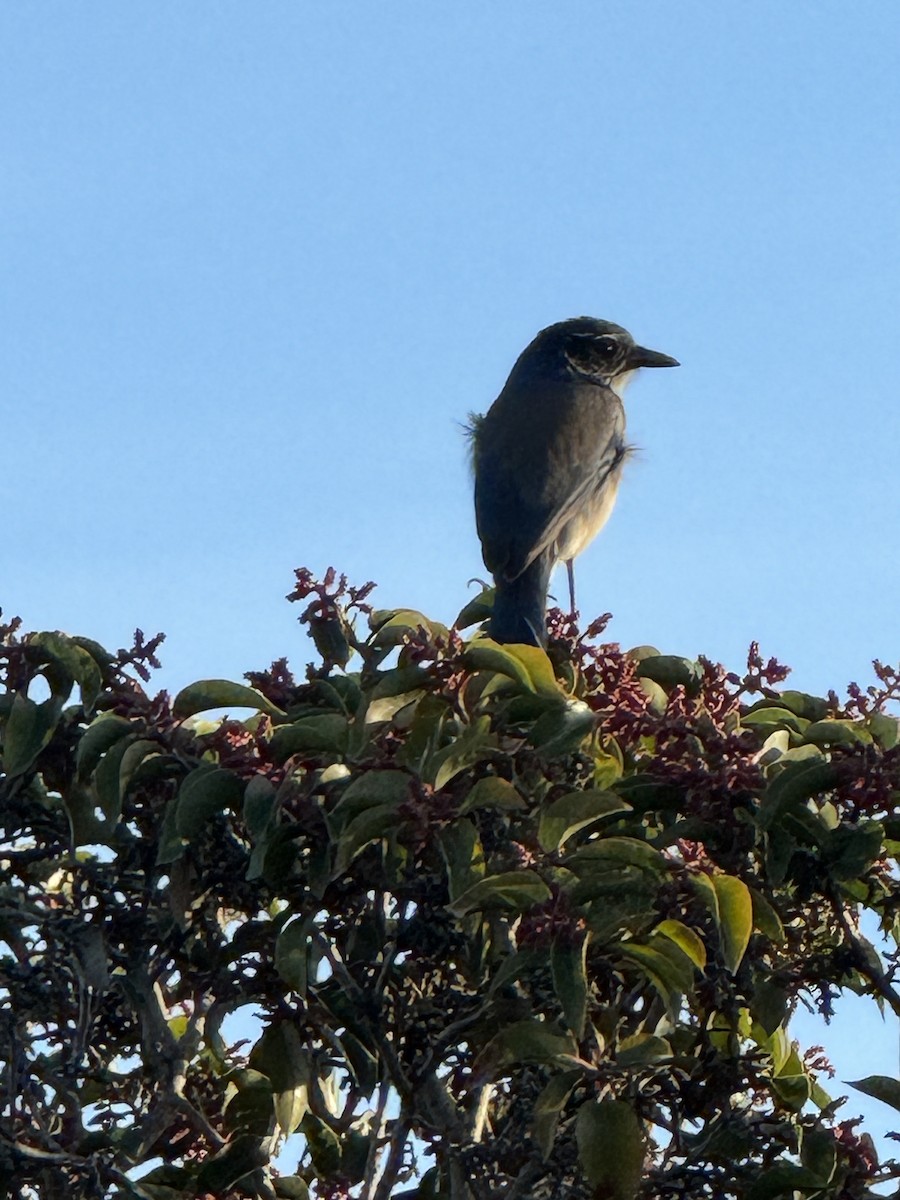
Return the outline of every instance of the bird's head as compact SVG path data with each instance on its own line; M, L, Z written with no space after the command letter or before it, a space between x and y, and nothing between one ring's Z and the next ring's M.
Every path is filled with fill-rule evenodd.
M680 365L677 360L667 355L639 346L625 329L611 322L588 317L579 317L557 323L541 331L523 352L515 366L527 370L547 371L572 378L588 380L611 387L620 394L633 372L642 367L668 367Z

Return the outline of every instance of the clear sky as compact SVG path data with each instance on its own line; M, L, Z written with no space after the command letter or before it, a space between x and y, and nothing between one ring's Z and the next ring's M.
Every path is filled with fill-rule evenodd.
M160 683L175 689L199 676L238 676L286 653L299 670L312 656L284 598L297 565L378 581L378 605L416 607L449 622L471 595L468 579L482 574L461 421L492 402L518 352L544 324L581 313L611 319L684 364L677 371L647 372L628 389L629 434L643 452L628 468L612 521L576 565L583 616L612 611L611 639L741 665L750 639L795 668L791 685L816 691L871 680L871 658L897 662L900 577L900 316L900 5L884 0L853 7L830 0L642 0L617 6L592 0L436 4L115 2L18 4L0 3L0 224L4 285L0 298L0 385L4 397L0 606L32 628L65 628L118 648L136 627L167 632ZM894 1031L881 1070L897 1072Z

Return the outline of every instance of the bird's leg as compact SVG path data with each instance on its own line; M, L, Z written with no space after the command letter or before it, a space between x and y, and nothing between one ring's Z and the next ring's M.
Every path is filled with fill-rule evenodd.
M573 618L576 614L574 585L574 578L573 559L566 559L566 566L568 579L570 602L570 616Z

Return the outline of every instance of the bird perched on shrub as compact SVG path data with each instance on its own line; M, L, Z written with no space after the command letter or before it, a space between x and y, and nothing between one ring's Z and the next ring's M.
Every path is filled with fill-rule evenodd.
M621 397L628 380L638 368L679 366L674 358L636 345L629 332L616 324L583 316L558 323L541 331L519 356L501 393L486 414L472 419L476 520L485 564L497 585L489 632L496 641L541 644L546 640L546 596L551 571L559 560L567 563L571 607L574 612L573 560L595 536L611 514L628 448L625 439L625 415Z

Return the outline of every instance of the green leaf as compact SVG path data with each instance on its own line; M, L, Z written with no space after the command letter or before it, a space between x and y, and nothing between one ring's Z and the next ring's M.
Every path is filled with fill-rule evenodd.
M23 694L16 693L3 732L3 765L6 774L11 777L22 774L31 766L43 748L51 741L62 711L61 700L52 697L38 704Z
M63 702L67 699L73 682L78 683L81 695L82 706L86 714L91 711L103 687L102 673L94 656L70 637L59 632L42 632L30 636L27 641L29 651L37 650L57 667L57 671L49 670L44 672L57 698Z
M309 1189L305 1180L297 1175L277 1177L271 1181L277 1200L309 1200Z
M845 823L830 831L823 848L823 857L835 879L842 882L853 880L863 874L882 854L884 831L880 822L866 819L855 826Z
M833 1177L837 1163L837 1141L834 1133L829 1129L801 1126L797 1129L801 1136L800 1155L802 1165L818 1178L823 1185L830 1183Z
M771 1082L772 1089L784 1104L798 1114L811 1098L811 1080L804 1072L799 1073L784 1074L774 1077Z
M570 1070L553 1076L540 1094L535 1104L532 1121L532 1134L545 1160L550 1156L561 1114L572 1092L583 1076L582 1070Z
M358 1184L365 1175L371 1144L369 1135L351 1129L348 1133L343 1136L341 1152L341 1175L348 1181L351 1186Z
M354 1080L359 1091L367 1095L374 1091L378 1080L378 1061L376 1057L361 1040L346 1029L336 1038L343 1050Z
M269 1134L273 1112L273 1093L270 1080L259 1071L244 1068L228 1073L228 1084L238 1089L226 1105L225 1116L228 1127L232 1132L264 1137Z
M93 773L93 785L99 807L101 808L107 821L113 823L117 821L121 812L122 795L121 780L121 768L126 753L130 746L146 742L146 739L139 739L134 732L115 741L104 755Z
M335 608L325 613L307 613L305 618L309 634L323 662L330 667L336 665L342 669L346 667L353 653L353 648L351 644L352 629L341 611Z
M732 973L736 972L744 956L753 927L753 908L751 895L746 885L740 880L728 875L716 875L711 878L718 902L718 921L722 942L723 955L726 967Z
M223 1195L228 1192L247 1175L269 1162L269 1153L259 1138L246 1134L232 1140L212 1158L206 1158L197 1175L197 1195L209 1192L215 1195Z
M612 863L632 866L661 876L669 872L669 864L659 850L638 839L621 836L609 836L590 842L567 857L566 865L579 871L585 866L607 863Z
M654 933L667 937L688 957L699 970L705 970L706 964L706 950L702 941L695 931L676 919L665 919L656 926Z
M837 746L851 746L871 743L872 737L868 730L853 721L842 719L825 719L812 724L805 730L804 740L808 743L822 747Z
M867 717L866 725L875 740L882 749L886 751L894 749L900 741L900 719L881 712L874 712Z
M279 765L295 754L308 753L327 753L342 754L346 752L349 728L347 718L337 713L323 713L306 717L287 725L282 725L276 728L269 742L271 755Z
M802 692L789 689L780 693L778 699L781 704L792 712L810 722L820 721L826 716L829 706L827 700Z
M502 873L485 878L463 892L448 908L457 917L473 911L500 908L523 913L548 900L551 894L548 885L532 870L526 869L518 871Z
M635 669L635 675L639 678L649 678L669 691L676 686L682 686L690 696L697 693L702 676L702 670L697 662L681 657L668 655L642 657Z
M75 759L78 778L86 779L90 776L102 756L121 738L133 730L132 723L126 719L110 713L102 713L95 718L82 735L77 745Z
M488 638L479 638L467 646L463 655L463 662L470 672L489 671L503 675L517 683L524 691L537 692L527 666L518 655L513 654L508 646L499 644ZM559 690L556 686L557 695Z
M432 783L435 791L439 791L458 774L478 761L496 746L496 737L490 732L490 718L485 715L478 718L460 734L447 746L436 752L430 757L425 774L426 780Z
M250 1065L264 1074L271 1082L274 1095L275 1116L281 1129L287 1134L295 1132L308 1110L309 1086L312 1075L310 1054L303 1044L296 1026L291 1020L282 1020L268 1026L251 1052Z
M484 874L484 855L475 824L471 820L458 819L440 831L438 837L440 849L447 867L449 896L451 903L482 878Z
M597 716L583 701L569 700L543 713L533 724L528 736L529 742L546 758L554 758L570 754L579 748L586 737L593 733L597 725Z
M774 705L767 701L763 701L757 706L744 713L741 718L741 724L746 727L757 727L764 730L772 726L777 726L802 734L810 723L786 708Z
M430 672L419 666L406 666L391 669L380 673L377 682L370 692L370 699L375 700L418 692L433 684L433 677Z
M666 710L668 703L668 695L663 687L650 678L638 678L638 684L648 699L650 710L658 715L662 715Z
M665 952L665 939L660 939L659 944L648 946L632 941L619 943L615 948L624 960L633 964L646 976L665 1002L670 1014L674 1016L680 1007L680 996L692 986L692 966L686 956L669 944L680 956L679 960Z
M292 989L305 998L307 990L309 963L309 948L310 936L315 927L314 917L294 919L282 928L276 940L274 960L276 969L281 977Z
M633 1109L624 1101L606 1099L600 1102L588 1101L579 1109L576 1127L576 1137L580 1162L596 1200L634 1200L641 1184L646 1147L644 1131Z
M873 1075L854 1081L845 1081L851 1086L858 1090L883 1102L896 1110L900 1112L900 1081L892 1077L880 1075Z
M510 1023L493 1038L483 1052L484 1060L493 1062L498 1067L503 1068L515 1063L551 1063L563 1056L571 1056L577 1054L577 1046L571 1034L562 1032L548 1023L534 1019L527 1019Z
M787 1016L788 1010L788 998L785 989L766 977L756 977L750 1005L750 1009L753 1019L758 1022L763 1031L770 1037L781 1027Z
M814 1173L804 1167L787 1164L779 1164L767 1168L752 1185L748 1194L748 1200L793 1200L798 1192L813 1192L822 1190L822 1182Z
M622 1040L616 1053L616 1063L619 1068L645 1066L654 1064L672 1057L672 1045L667 1039L646 1033L640 1033Z
M505 646L506 651L514 658L520 661L525 668L533 691L538 694L553 697L560 696L560 686L556 678L551 661L543 648L524 644L514 644Z
M749 888L752 904L753 926L777 945L783 944L785 940L785 931L781 920L777 912L767 899L756 888Z
M421 627L432 638L440 637L446 639L449 634L448 628L439 622L431 621L418 610L400 609L398 610L376 610L370 615L369 622L372 633L367 644L376 649L387 651L403 643Z
M139 738L129 742L122 755L119 765L119 794L124 800L132 780L139 768L147 759L160 757L161 747L160 743L151 739Z
M254 775L247 783L243 799L243 819L252 838L258 840L269 825L275 813L277 798L276 790L270 780L263 774Z
M344 874L358 854L371 843L379 840L388 832L397 827L397 806L393 802L368 809L352 820L338 839L333 878Z
M212 817L229 809L239 810L243 799L244 785L241 779L228 769L204 764L185 777L179 790L176 817L176 828L180 837L189 841L193 840L206 830Z
M542 848L548 852L559 850L574 833L612 814L631 811L631 806L616 794L609 791L588 790L568 793L541 810L538 832L538 839Z
M232 1140L225 1147L211 1158L206 1158L198 1173L194 1194L211 1193L215 1195L223 1195L229 1192L239 1181L268 1162L269 1155L260 1138L244 1134Z
M494 592L493 588L486 587L475 597L466 604L457 617L453 626L458 629L465 629L475 624L483 622L491 616Z
M178 693L173 704L173 713L176 718L185 719L197 713L213 709L226 708L249 708L266 713L272 716L284 716L283 712L257 690L245 685L221 679L199 680L187 686Z
M838 775L835 766L823 757L788 762L772 779L767 788L760 816L760 824L763 829L771 828L780 814L795 806L804 805L808 799L834 788L838 782Z
M512 783L497 776L485 776L475 782L459 809L460 816L481 809L494 809L502 811L512 811L526 808L526 804L519 792Z
M554 989L561 1006L566 1023L578 1041L583 1037L586 1015L588 985L586 967L586 958L589 935L584 935L575 943L564 937L555 937L551 947L551 966Z
M329 826L337 831L346 827L350 821L364 812L375 807L390 805L396 809L410 797L413 778L408 772L391 769L382 770L370 769L361 773L351 780L341 794L340 798L329 815Z
M167 866L177 861L182 857L187 843L178 832L177 822L179 799L177 795L170 799L165 809L157 843L157 851L156 862L157 866Z
M306 1138L314 1169L318 1175L327 1179L332 1176L339 1170L341 1163L341 1142L337 1135L320 1119L310 1112L306 1114L301 1125L301 1131Z

